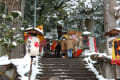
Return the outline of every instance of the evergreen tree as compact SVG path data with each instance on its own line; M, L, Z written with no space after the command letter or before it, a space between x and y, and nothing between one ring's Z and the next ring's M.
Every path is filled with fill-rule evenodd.
M21 19L21 15L20 12L14 11L13 12L12 11L10 15L1 14L0 17L1 17L0 20L0 33L1 31L0 38L0 46L1 44L3 51L2 49L3 53L1 53L5 55L6 54L10 55L10 54L12 50L12 48L15 48L16 47L18 43L24 43L24 41L22 35L22 34L17 33L17 32L16 28L11 25L11 23L15 20ZM19 31L21 31L21 28L19 28ZM17 23L19 23L18 21Z

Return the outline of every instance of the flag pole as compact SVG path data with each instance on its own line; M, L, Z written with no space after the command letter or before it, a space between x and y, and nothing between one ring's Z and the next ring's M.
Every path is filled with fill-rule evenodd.
M29 79L27 80L30 80L32 71L32 67L33 57L31 57L30 69L29 75Z
M114 76L115 80L117 80L116 69L116 64L112 64L114 65Z
M33 28L37 27L36 26L36 10L37 0L34 0L34 24Z

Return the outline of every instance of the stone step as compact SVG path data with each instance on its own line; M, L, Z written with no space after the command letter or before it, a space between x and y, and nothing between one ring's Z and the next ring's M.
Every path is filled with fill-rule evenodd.
M43 67L47 67L47 68L51 67L56 68L66 67L71 68L81 68L79 67L84 68L86 66L84 65L44 65L38 64L38 66Z
M78 64L79 65L83 65L87 63L79 62L41 62L43 61L37 63L42 65L43 63L46 64L65 64L70 65L74 65Z
M59 71L61 70L55 71L48 71L42 70L44 71L39 71L41 74L41 72L44 73L63 73L61 72L68 73L78 73L76 74L81 73L85 74L85 73L89 74L93 74L94 73L86 70L77 70L79 71L75 70L70 70L72 71L67 70L63 70Z
M36 67L39 69L46 70L53 70L57 69L68 70L90 70L88 68L82 67L74 67L76 68L70 67L69 68L67 67L62 66L64 67L44 67L38 66L40 67Z
M59 61L80 61L84 59L80 58L64 58L66 59L60 58L41 58L37 60L40 61L56 61L54 60Z
M78 71L82 70L85 71L89 71L89 69L85 68L83 68L79 67L81 68L77 67L75 68L71 67L67 68L69 67L38 67L38 69L43 70L49 71L54 70L60 70L58 69L62 70L66 70L75 71L79 70Z
M60 80L97 80L96 77L60 77Z
M54 76L70 76L75 77L79 76L84 77L95 77L95 75L94 74L82 73L70 73L60 72L62 73L57 72L55 73L41 73L36 75L39 76L47 76L45 75Z
M91 78L81 77L74 77L76 78L70 77L60 77L60 80L98 80L95 78L93 78L89 77ZM41 77L36 80L47 80L49 79L45 77Z
M53 60L54 59L61 60L65 60L72 59L76 60L80 59L78 60L84 59L80 57L78 58L43 58L37 57L40 59L44 60L48 59L46 60L50 59Z
M78 61L80 60L76 61L77 60L72 61L68 60L69 61L65 60L67 61L63 60L65 61L60 60L62 61L58 60L53 60L47 61L49 60L43 61L45 60L40 60L37 62L44 63L42 62L47 63L67 63L65 62L74 63L87 63L83 61Z
M79 77L78 75L77 77L70 76L70 77L69 76L55 76L58 77L60 80L97 80L96 77ZM46 77L49 76L49 77L52 77L56 75L47 75L47 76L41 76L41 77L39 76L36 77L36 79L39 79L39 80L45 80ZM46 79L47 80L47 79Z

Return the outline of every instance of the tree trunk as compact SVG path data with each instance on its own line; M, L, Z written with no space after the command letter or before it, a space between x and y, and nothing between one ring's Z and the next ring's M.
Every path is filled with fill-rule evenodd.
M104 32L106 32L108 28L107 25L108 27L108 18L107 20L108 16L107 13L108 15L107 6L107 0L103 0L104 13ZM104 49L105 53L107 50L107 44L104 44L105 48ZM106 38L105 43L107 43L107 39Z
M91 19L87 19L85 20L85 24L87 28L88 31L92 33L94 33L94 21L91 17Z
M116 5L116 0L105 0L103 1L104 7L104 28L105 32L106 32L116 27L115 11L114 8ZM109 38L111 38L107 36L106 39L106 43L105 41L106 45L105 43L107 54L109 55L113 55L111 54L113 53L108 51L109 45Z
M57 27L58 38L59 40L62 35L62 27L63 26L59 25Z

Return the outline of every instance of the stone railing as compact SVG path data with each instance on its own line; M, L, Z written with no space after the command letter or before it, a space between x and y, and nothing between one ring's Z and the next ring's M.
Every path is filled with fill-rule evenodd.
M116 66L116 72L117 78L120 77L120 66L111 64L111 59L104 56L101 56L100 58L99 54L94 54L90 56L93 61L96 61L96 63L94 63L94 67L98 70L99 74L103 75L104 78L110 79L114 79L114 73L115 69L114 71L114 66Z

